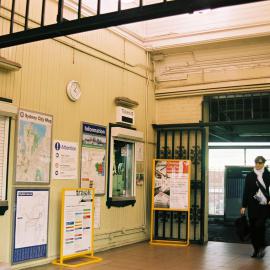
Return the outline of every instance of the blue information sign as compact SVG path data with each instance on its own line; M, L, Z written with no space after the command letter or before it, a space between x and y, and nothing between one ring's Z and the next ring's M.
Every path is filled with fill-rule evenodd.
M13 263L18 263L39 258L43 258L47 256L48 223L49 201L49 189L16 189L16 199L15 203L14 226L13 245L12 260Z

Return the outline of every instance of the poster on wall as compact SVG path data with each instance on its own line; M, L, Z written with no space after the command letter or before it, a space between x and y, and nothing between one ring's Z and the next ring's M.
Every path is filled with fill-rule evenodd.
M153 187L154 191L154 208L184 209L188 209L189 205L189 197L190 165L190 161L186 160L169 160L155 159L154 162L154 183Z
M48 222L49 200L49 189L16 189L15 194L16 201L15 202L15 219L13 243L12 263L18 263L34 259L43 258L47 256Z
M53 117L48 115L43 114L24 110L19 110L18 119L17 144L16 165L16 174L15 181L20 183L45 184L49 184L50 178L51 145L51 137L52 129Z
M56 140L55 139L53 143L52 164L52 179L59 179L72 180L77 179L78 175L78 143Z
M95 194L98 195L105 194L105 190L106 152L106 127L87 123L82 123L82 137L81 160L81 188L95 188Z
M64 190L64 202L63 211L62 215L64 219L63 221L62 236L62 256L69 256L86 252L90 252L93 248L92 244L93 234L93 221L94 209L93 202L94 198L93 193L94 195L93 189L74 189L70 190Z
M136 167L136 185L141 186L143 185L144 181L144 143L140 142L136 142L135 145Z

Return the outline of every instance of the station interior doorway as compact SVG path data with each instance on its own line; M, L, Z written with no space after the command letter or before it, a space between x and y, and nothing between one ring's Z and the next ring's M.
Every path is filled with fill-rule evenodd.
M244 94L216 96L208 98L209 119L208 167L208 241L214 241L236 243L240 242L235 232L234 222L236 218L240 216L240 211L245 177L247 173L253 169L255 156L263 155L266 159L266 165L270 170L270 100L269 91L264 93ZM270 225L268 221L267 228L267 242L270 243Z

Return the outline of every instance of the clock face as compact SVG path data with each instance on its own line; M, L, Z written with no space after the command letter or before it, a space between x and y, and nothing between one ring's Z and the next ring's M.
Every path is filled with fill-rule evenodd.
M78 82L74 80L73 80L69 82L67 86L67 94L70 99L70 100L75 101L76 101L80 98L81 94L80 86Z

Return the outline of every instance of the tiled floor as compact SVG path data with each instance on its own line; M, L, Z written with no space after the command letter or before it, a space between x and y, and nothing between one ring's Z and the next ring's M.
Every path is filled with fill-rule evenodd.
M86 270L86 269L93 270L162 270L185 270L189 269L200 270L255 270L270 269L270 246L266 250L266 256L262 259L254 259L249 257L252 251L251 246L246 244L237 244L217 242L209 242L206 246L192 245L188 247L183 247L179 248L173 247L152 246L145 242L141 243L114 249L108 251L97 253L94 255L104 258L102 262L95 264L73 269ZM70 269L51 265L32 268L31 269L45 270Z

